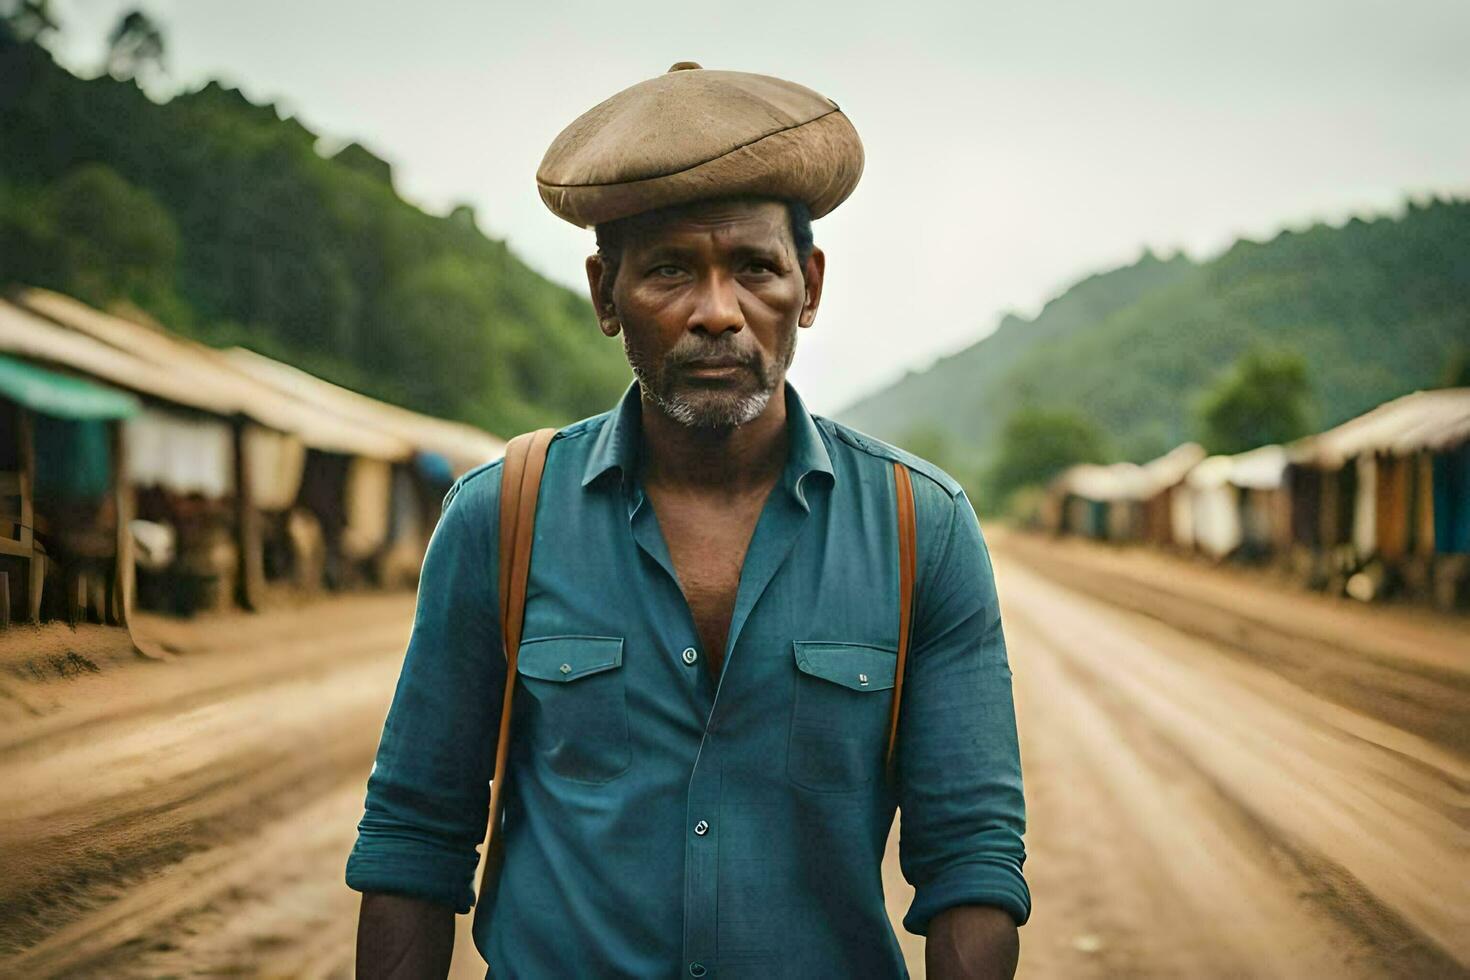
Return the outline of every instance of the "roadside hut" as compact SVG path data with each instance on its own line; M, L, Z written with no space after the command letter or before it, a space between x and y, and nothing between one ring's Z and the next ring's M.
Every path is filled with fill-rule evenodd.
M1185 476L1205 457L1205 450L1197 443L1186 441L1163 455L1143 464L1143 540L1158 546L1174 545L1188 547L1192 540L1189 536L1191 526L1188 522L1190 495L1184 483ZM1185 535L1181 541L1181 523Z
M346 502L347 521L342 537L344 551L352 560L371 561L376 579L388 584L415 580L444 495L452 479L474 467L503 456L504 441L471 425L428 416L373 399L252 351L236 347L226 353L232 366L286 396L335 417L393 435L412 448L412 458L383 466L362 457L341 471L312 456L307 465L327 494L340 482Z
M1148 475L1138 464L1121 462L1107 465L1079 464L1067 469L1054 480L1050 491L1061 499L1062 532L1101 540L1120 541L1138 540L1144 529L1143 503L1149 483Z
M41 290L19 290L4 307L19 337L20 355L73 369L144 395L146 408L127 423L127 440L139 449L129 453L129 475L139 497L135 527L150 547L142 550L144 577L167 576L151 597L197 608L235 599L249 609L259 605L265 574L262 528L273 507L296 511L307 450L385 461L408 459L409 445L391 435L332 416L288 398L234 369L221 353L170 334L162 328L102 313L67 297ZM309 533L301 534L297 556L309 552ZM147 555L157 559L160 567L151 567ZM309 573L296 581L309 584Z
M0 352L63 374L101 382L140 397L143 407L165 405L202 417L229 412L228 401L212 389L195 387L175 374L84 335L67 330L15 303L0 299ZM75 512L46 532L48 536L96 539L98 527ZM129 479L118 500L118 529L131 529L137 525L135 488ZM122 462L130 455L131 422L138 417L136 412L116 431L117 445L112 459ZM70 572L58 565L55 594L81 587ZM121 589L130 603L134 565L131 560L122 562ZM65 552L70 546L59 541L48 542ZM124 543L131 552L131 534L124 535ZM56 449L48 446L44 451L49 460ZM90 563L83 555L78 568ZM89 561L94 567L98 561L94 554ZM61 557L53 553L48 565Z
M1242 538L1238 492L1229 479L1231 460L1229 456L1215 455L1207 458L1191 469L1186 478L1190 499L1191 541L1195 550L1214 559L1220 559L1230 554L1240 545Z
M1194 550L1217 560L1230 557L1259 561L1283 549L1289 541L1289 509L1283 487L1285 450L1275 444L1233 455L1215 455L1204 459L1190 470L1185 480L1188 502L1180 522L1188 526L1179 530L1181 541L1187 539Z
M1242 556L1251 559L1263 559L1283 554L1289 549L1291 538L1291 517L1290 500L1285 484L1287 453L1281 445L1267 445L1229 457L1231 464L1227 479L1239 492Z
M1394 400L1325 432L1296 441L1288 447L1294 540L1312 546L1329 585L1350 583L1350 594L1369 599L1398 586L1413 592L1432 590L1442 605L1464 600L1470 551L1470 465L1466 445L1470 438L1470 388L1423 390Z
M125 625L131 605L128 486L120 468L122 436L119 422L138 412L139 400L125 393L0 354L0 628L8 627L13 617L33 622L63 616L73 623L90 615L101 622ZM47 576L57 583L47 604Z
M1050 516L1049 526L1057 532L1122 542L1138 541L1164 545L1177 541L1178 512L1182 507L1187 515L1188 496L1181 484L1185 476L1204 454L1196 443L1185 443L1146 463L1078 464L1066 469L1048 485L1044 513Z

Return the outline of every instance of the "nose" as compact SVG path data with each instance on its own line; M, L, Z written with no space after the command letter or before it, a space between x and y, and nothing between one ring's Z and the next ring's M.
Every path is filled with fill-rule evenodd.
M688 322L688 328L692 331L702 331L714 336L729 332L738 332L745 326L744 315L739 303L733 278L716 270L703 278L697 291L695 305Z

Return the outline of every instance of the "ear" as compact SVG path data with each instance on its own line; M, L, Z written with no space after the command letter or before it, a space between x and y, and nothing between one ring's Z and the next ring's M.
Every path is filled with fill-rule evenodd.
M585 264L590 297L602 332L609 337L615 337L621 330L621 323L614 308L603 304L602 295L603 278L608 271L600 255L594 254L587 257Z
M804 266L805 290L804 299L798 322L800 327L809 327L813 325L821 299L825 269L825 255L821 249L814 247Z

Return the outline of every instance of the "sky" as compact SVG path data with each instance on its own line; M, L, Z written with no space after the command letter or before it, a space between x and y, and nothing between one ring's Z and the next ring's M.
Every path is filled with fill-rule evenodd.
M986 335L1008 310L1030 315L1078 278L1135 261L1145 248L1208 258L1241 237L1268 238L1282 228L1399 210L1407 195L1470 194L1470 3L1465 0L1134 0L1130 2L835 2L651 3L640 0L536 3L350 0L128 0L58 0L62 34L50 44L60 60L83 75L97 72L108 31L123 11L139 5L165 29L168 74L150 88L157 96L218 78L296 117L335 146L356 139L393 164L399 193L433 213L469 202L487 234L503 239L540 273L584 292L583 259L593 249L592 234L553 217L536 194L534 174L549 143L575 117L614 93L682 61L787 77L831 97L848 114L864 141L867 166L854 195L813 227L828 260L823 302L815 326L802 334L791 378L813 410L829 413Z

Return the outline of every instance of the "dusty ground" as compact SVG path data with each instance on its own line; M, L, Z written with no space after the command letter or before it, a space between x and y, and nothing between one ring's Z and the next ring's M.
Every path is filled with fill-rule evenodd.
M1036 912L1022 932L1023 976L1464 976L1470 966L1470 622L1401 609L1369 609L1289 592L1251 573L1224 572L1163 556L1012 536L990 530L1016 687L1030 815L1028 871ZM138 624L148 660L107 630L10 632L0 648L0 977L349 976L356 897L340 883L372 755L409 626L411 595L347 597L277 613L181 623L145 618ZM907 890L890 861L891 907L901 915ZM481 976L472 948L462 943L457 976ZM922 941L902 933L916 977L922 975Z

